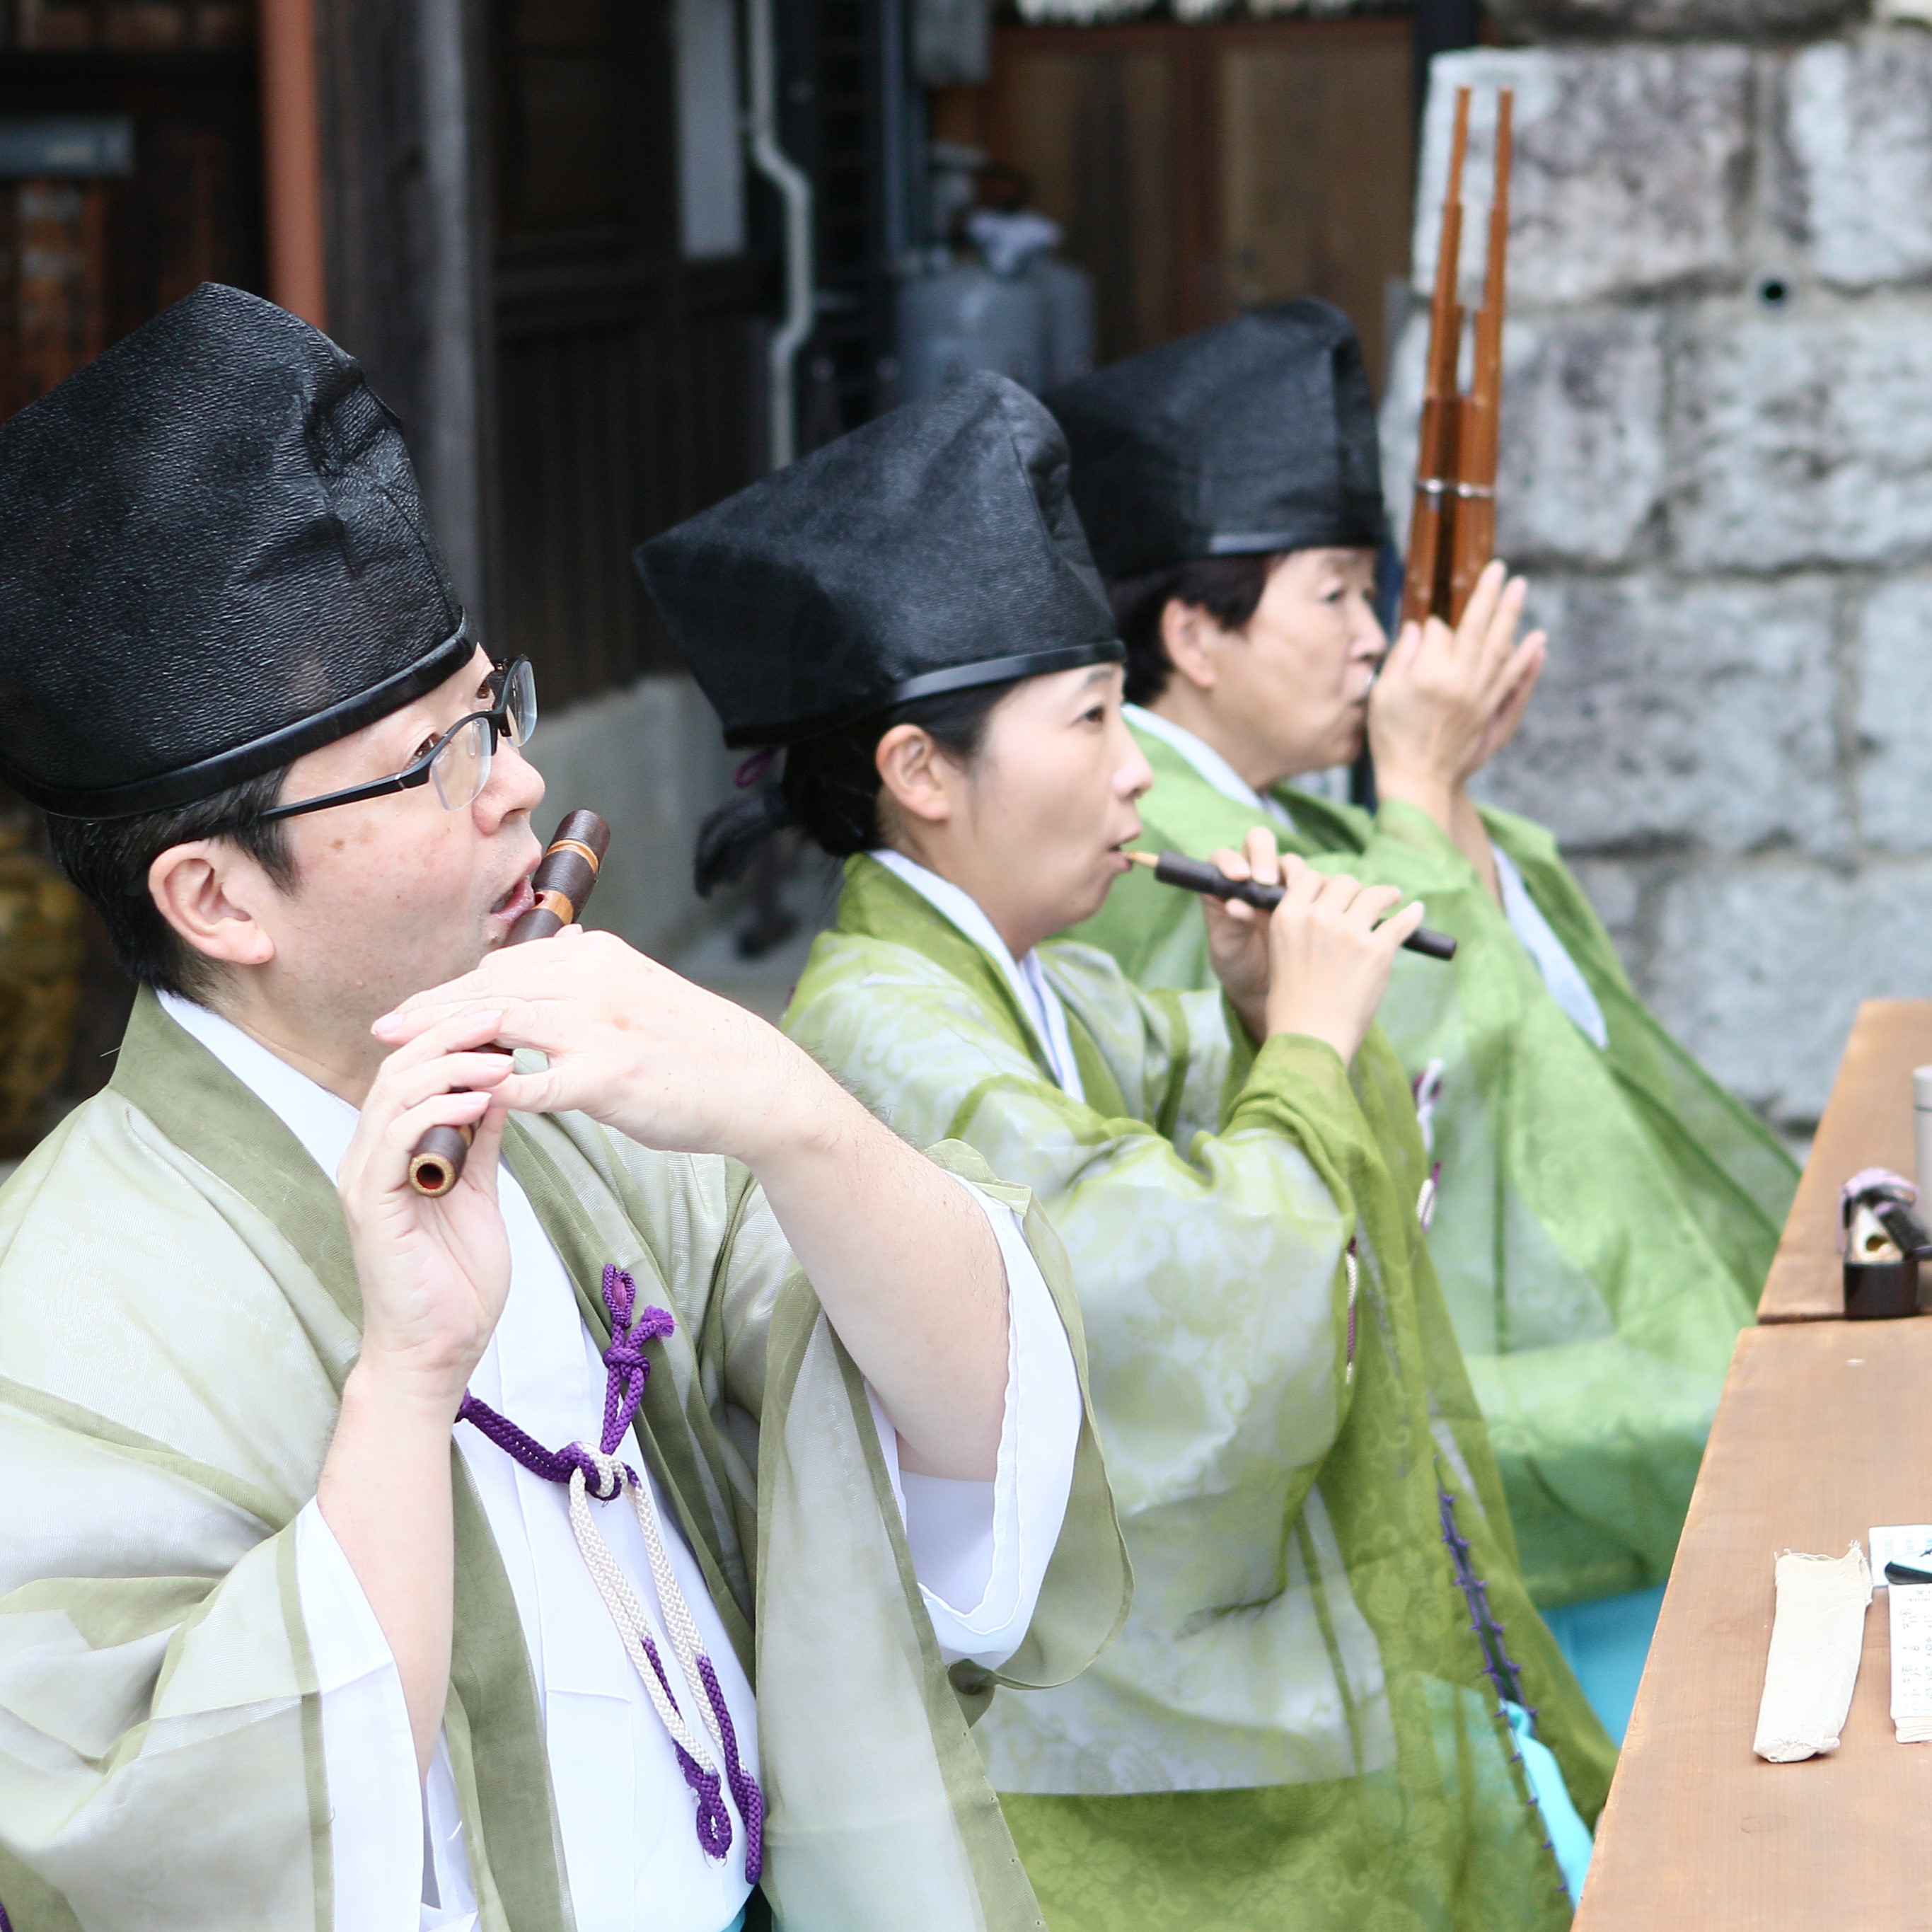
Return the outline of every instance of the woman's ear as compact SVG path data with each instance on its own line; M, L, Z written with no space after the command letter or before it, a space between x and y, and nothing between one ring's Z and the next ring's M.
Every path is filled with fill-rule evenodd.
M206 957L229 965L260 966L273 960L276 949L272 936L252 910L263 893L273 890L260 866L226 840L202 840L167 848L153 861L148 874L148 890L160 914L185 944Z
M883 736L875 752L875 764L884 790L895 808L910 818L927 824L946 824L953 815L952 782L957 770L928 732L917 725L908 723L894 726Z
M1162 607L1160 625L1162 644L1169 663L1176 674L1195 689L1204 693L1214 690L1219 678L1214 646L1220 634L1220 628L1204 609L1171 597Z

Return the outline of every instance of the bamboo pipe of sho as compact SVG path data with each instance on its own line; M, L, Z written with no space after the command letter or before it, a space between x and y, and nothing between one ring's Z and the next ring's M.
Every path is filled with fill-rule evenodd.
M1462 404L1457 383L1464 313L1457 297L1462 214L1461 191L1468 134L1472 90L1458 88L1436 266L1400 621L1420 622L1444 608L1447 573L1453 544L1460 421Z
M1160 883L1226 900L1235 899L1270 912L1282 901L1285 890L1281 886L1231 879L1212 864L1171 851L1157 855L1139 851L1126 851L1123 855L1134 863L1150 868ZM1433 958L1447 961L1454 958L1458 945L1455 938L1422 927L1402 943L1404 948Z
M504 944L512 946L548 937L580 918L598 876L610 841L610 827L600 815L580 809L565 816L530 879L536 902L516 920ZM475 1131L473 1126L436 1126L425 1132L412 1152L409 1172L410 1182L417 1193L434 1198L447 1194L460 1180Z
M1478 578L1493 556L1507 250L1512 154L1513 91L1504 88L1498 94L1494 174L1484 298L1474 322L1472 385L1458 411L1456 494L1449 562L1449 622L1459 623Z

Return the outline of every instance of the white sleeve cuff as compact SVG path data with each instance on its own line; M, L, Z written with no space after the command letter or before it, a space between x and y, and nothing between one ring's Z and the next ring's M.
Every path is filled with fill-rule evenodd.
M338 1931L418 1932L422 1912L424 1823L415 1748L400 1681L386 1640L353 1570L314 1500L296 1518L296 1578L302 1618L320 1695L322 1742L331 1817L334 1924Z
M434 1867L442 1880L446 1909L425 1904L424 1794L418 1778L415 1745L400 1678L387 1641L355 1572L314 1499L296 1518L296 1577L302 1619L320 1696L322 1745L331 1820L334 1932L466 1932L476 1924L446 1747L440 1740L430 1781L433 1811L443 1829Z
M1006 1400L995 1475L991 1482L961 1481L901 1472L896 1430L868 1384L868 1394L926 1607L946 1662L968 1660L994 1670L1018 1648L1030 1624L1068 1506L1082 1410L1070 1340L1013 1210L969 1187L994 1230L1005 1264L1009 1296L1009 1363Z

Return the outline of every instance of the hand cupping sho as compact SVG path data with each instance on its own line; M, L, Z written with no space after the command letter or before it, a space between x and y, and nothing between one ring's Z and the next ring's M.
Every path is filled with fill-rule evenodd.
M1527 586L1522 578L1509 579L1502 562L1486 566L1455 629L1436 618L1405 627L1382 665L1370 699L1368 733L1382 794L1418 805L1440 819L1442 808L1514 734L1543 663L1545 639L1540 632L1516 640Z

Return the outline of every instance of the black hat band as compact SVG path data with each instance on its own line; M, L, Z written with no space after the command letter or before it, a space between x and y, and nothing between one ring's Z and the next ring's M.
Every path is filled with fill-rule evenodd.
M1383 529L1361 524L1344 524L1333 523L1315 532L1291 530L1217 534L1210 539L1207 554L1214 556L1286 553L1312 548L1377 548L1383 539Z
M993 683L1018 680L1091 664L1124 662L1126 652L1121 641L1110 640L984 660L922 674L901 681L882 695L814 718L770 725L741 727L726 731L724 742L731 748L793 743L829 733L914 700Z
M280 766L392 714L453 676L478 647L465 615L454 631L416 662L385 680L298 722L190 765L124 784L94 790L76 790L46 784L14 770L4 772L7 782L25 797L56 815L91 820L113 820L188 806Z

